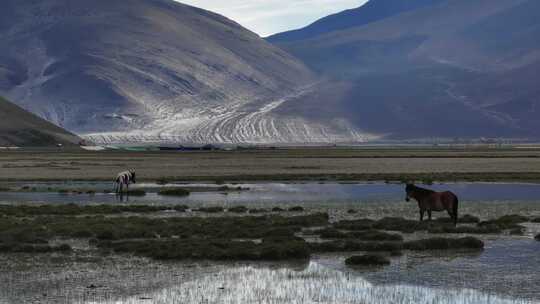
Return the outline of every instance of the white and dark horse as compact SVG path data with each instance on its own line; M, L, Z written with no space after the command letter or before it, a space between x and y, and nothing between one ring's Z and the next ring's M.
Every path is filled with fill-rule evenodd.
M122 194L124 189L124 185L126 187L126 191L129 191L129 185L132 183L136 183L136 174L134 170L127 170L129 171L125 171L118 174L115 180L115 192L118 194Z

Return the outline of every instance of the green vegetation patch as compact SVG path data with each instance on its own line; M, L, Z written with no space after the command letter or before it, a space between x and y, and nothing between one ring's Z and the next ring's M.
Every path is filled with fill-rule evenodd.
M368 219L360 219L356 220L350 220L342 221L334 223L334 227L338 229L351 230L358 231L363 230L367 230L372 229L375 222L374 220Z
M464 238L432 238L405 242L399 241L369 241L343 240L315 243L310 243L310 248L315 252L352 252L356 251L373 252L398 252L404 249L414 251L437 250L466 249L480 250L484 248L484 243L479 239L472 237L466 237Z
M430 250L437 250L460 249L484 249L484 243L480 240L476 238L472 237L465 237L463 238L432 238L405 242L403 248L405 249L417 251Z
M158 193L159 195L168 196L188 196L190 195L190 191L186 189L182 188L163 188L165 189L161 189Z
M321 238L326 239L355 239L369 241L402 241L403 237L399 234L395 234L374 230L355 231L349 232L343 232L339 230L332 228L325 228L314 232L315 234L319 234Z
M66 204L64 205L41 205L37 206L33 205L0 205L0 215L19 217L46 215L81 215L104 214L137 213L148 213L172 210L183 212L190 208L184 205L105 205L88 205Z
M334 228L338 229L356 231L372 230L397 231L404 233L413 233L419 231L426 231L430 233L458 233L481 234L498 234L504 231L509 230L516 232L523 230L523 227L517 224L524 222L529 221L529 218L518 215L508 215L497 219L481 222L479 218L469 215L465 215L460 218L459 223L470 224L465 226L455 226L450 218L443 218L430 221L427 220L422 222L413 220L396 217L387 217L379 220L363 219L343 221L337 222L333 224Z
M481 220L477 217L472 215L466 214L458 217L458 223L471 224L479 223L480 221ZM453 223L453 219L452 219L449 217L444 217L440 218L437 218L436 221L442 223Z
M499 218L478 223L478 227L487 227L491 229L498 229L502 231L505 230L510 230L510 234L522 234L525 228L519 224L530 221L531 219L527 217L519 215L506 215Z
M225 211L225 210L223 207L219 206L214 206L210 207L202 207L195 210L195 211L207 213L221 213Z
M338 240L336 241L322 242L314 243L310 243L310 247L313 252L318 252L322 253L327 252L352 252L356 251L375 252L391 252L400 251L403 247L403 242L381 242L371 241L343 240Z
M367 254L369 255L365 255L353 256L345 260L345 264L351 266L375 266L388 265L390 264L390 260L384 256L383 255L373 254Z
M364 231L359 231L351 232L347 233L347 236L351 238L370 241L402 241L403 237L402 236L398 234L394 234L381 231L373 230L368 230Z
M8 242L35 243L43 243L53 238L93 238L104 240L146 239L167 238L177 238L181 239L196 238L221 239L258 239L272 237L292 237L304 227L328 226L328 214L314 214L301 216L287 217L276 216L208 218L190 217L153 218L136 216L105 217L101 215L93 216L41 216L30 219L10 217L0 220L0 241Z
M63 252L71 252L72 248L67 244L62 244L57 246L53 246L46 244L34 244L12 243L0 243L0 252L5 253L40 253Z
M437 226L429 227L428 230L429 233L438 234L448 233L463 234L499 234L503 232L499 227L494 225L478 226L461 226L455 227L451 225L446 226Z
M249 213L252 214L266 213L270 211L268 209L258 208L251 208L253 209L249 209Z
M145 191L141 189L134 189L132 190L128 190L126 194L130 196L144 196L146 195L146 191Z
M198 238L138 241L100 242L98 247L105 249L111 249L115 252L120 253L130 253L151 258L163 260L206 259L204 260L273 260L306 259L310 257L310 252L309 247L303 239L290 237L286 238L264 238L260 244L252 241L238 241L227 239L214 239Z
M248 212L248 208L244 206L234 206L236 207L232 207L228 209L228 212L237 213L246 213Z

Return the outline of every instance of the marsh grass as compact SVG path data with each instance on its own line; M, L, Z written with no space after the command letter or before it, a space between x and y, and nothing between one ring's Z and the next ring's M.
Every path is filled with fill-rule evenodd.
M210 207L202 207L194 210L194 211L206 213L221 213L225 211L225 208L220 206L212 206Z
M260 208L251 208L247 211L251 214L253 214L266 213L270 211L268 209Z
M67 244L61 244L57 246L53 246L46 244L9 243L0 243L0 252L5 253L42 253L61 252L65 253L73 251L72 250L71 246Z
M404 242L403 247L404 249L416 251L435 250L462 249L469 249L482 250L484 247L484 243L480 240L476 238L472 237L465 237L463 238L433 238Z
M291 237L303 227L311 227L328 225L328 214L312 214L301 216L288 217L276 216L257 216L208 218L196 217L185 217L155 218L136 216L105 217L101 215L73 216L58 215L54 216L40 216L30 219L26 218L8 217L0 222L0 240L7 239L15 241L34 240L46 240L59 237L75 238L84 237L93 237L99 239L109 240L171 238L196 238L257 239L274 236L287 236Z
M367 219L347 220L337 222L333 224L334 228L338 229L356 231L372 230L397 231L404 233L413 233L419 231L425 231L436 234L446 233L479 234L499 234L508 231L512 232L523 231L524 227L518 225L531 219L518 215L507 215L500 218L487 221L480 221L480 219L471 215L463 215L457 223L466 225L462 225L454 226L450 219L445 218L422 222L398 217L388 217L378 220Z
M63 205L0 205L0 215L19 217L23 217L45 215L81 215L104 214L137 213L149 213L172 210L183 212L190 208L184 205L110 205L106 204L96 205L88 205L67 204Z
M362 266L360 265L369 266L379 266L388 265L390 264L390 260L384 256L379 254L366 254L368 255L353 256L345 260L345 264L349 266Z
M167 196L177 196L181 197L184 196L188 196L190 195L190 191L186 189L182 188L164 188L166 189L161 189L158 193L158 195Z
M351 252L355 251L374 252L397 252L404 249L414 251L437 250L469 249L474 250L482 250L485 244L479 239L472 237L465 237L463 238L430 238L404 242L400 241L369 241L347 240L342 240L314 243L310 243L311 249L315 252Z
M364 242L366 241L348 240L337 240L335 241L320 242L314 243L310 243L310 247L313 252L323 253L328 252L353 252L357 251L374 252L391 252L400 251L403 247L403 242L380 242L372 241Z
M236 206L227 209L228 212L237 213L247 213L249 209L247 207L243 206Z
M130 196L144 196L146 195L146 191L145 191L141 189L134 189L127 191L127 193L126 194Z
M131 253L142 256L163 260L183 260L187 259L194 260L202 259L207 260L266 260L270 261L277 260L306 259L310 257L310 251L306 242L302 239L291 237L283 238L278 237L264 238L262 242L258 243L250 241L239 241L227 239L214 239L200 238L178 239L135 241L102 242L97 245L101 248L111 249L118 253Z
M325 228L320 230L312 232L315 234L319 234L321 238L326 239L354 239L372 241L402 241L403 237L399 234L395 234L374 230L368 230L347 232L343 232L334 228Z

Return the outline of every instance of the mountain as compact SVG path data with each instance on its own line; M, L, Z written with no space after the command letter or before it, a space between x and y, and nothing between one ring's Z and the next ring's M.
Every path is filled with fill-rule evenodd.
M277 35L268 39L298 58L327 79L324 85L324 93L309 94L281 108L282 113L294 113L300 116L309 106L321 112L343 117L357 129L395 139L445 137L506 137L539 139L540 90L538 84L540 73L540 0L472 0L410 1L371 0L364 6L323 19L304 29ZM403 2L411 4L406 9Z
M417 9L444 1L444 0L371 0L364 5L358 8L348 10L325 17L301 29L280 33L267 37L267 41L277 44L312 38L331 31L336 31L364 25L374 22L409 11Z
M28 112L0 97L0 146L54 146L58 144L69 145L73 145L78 143L80 139L76 136Z
M341 122L333 119L313 121L309 116L281 116L274 113L277 107L311 90L316 79L310 70L300 61L229 19L211 12L169 0L44 0L38 1L2 0L0 6L0 92L24 108L58 125L98 142L130 141L230 142L309 142L329 139L327 134L350 138L353 131Z

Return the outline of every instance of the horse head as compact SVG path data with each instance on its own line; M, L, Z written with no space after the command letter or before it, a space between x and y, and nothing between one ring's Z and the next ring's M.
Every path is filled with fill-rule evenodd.
M132 183L136 183L136 175L135 170L130 170L131 176L131 181Z
M408 202L411 200L412 196L411 196L414 191L415 187L415 185L410 183L408 183L405 188L406 194L405 200Z

